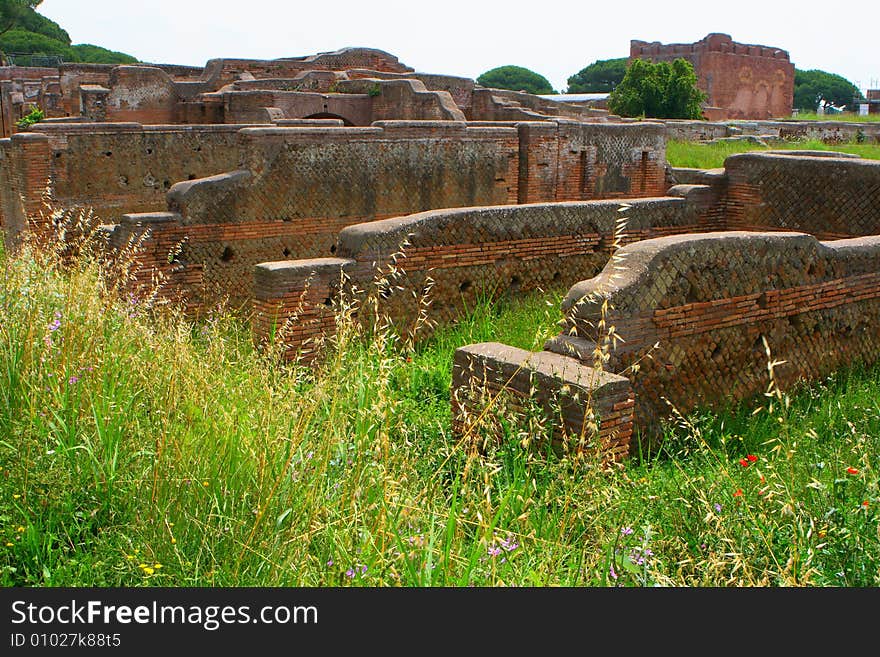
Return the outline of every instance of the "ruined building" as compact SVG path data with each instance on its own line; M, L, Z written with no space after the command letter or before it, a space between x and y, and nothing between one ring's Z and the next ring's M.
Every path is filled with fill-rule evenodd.
M697 76L699 88L708 95L705 117L710 120L735 119L770 119L790 116L793 107L794 77L795 68L787 51L773 47L736 43L727 34L712 33L694 44L662 44L658 42L631 41L630 60L638 58L656 62L684 58L693 65Z
M736 155L715 171L673 170L666 163L666 136L711 133L728 125L697 122L625 121L601 111L514 92L480 88L467 78L418 73L383 51L358 48L274 61L214 59L203 70L166 66L63 66L59 69L0 70L0 113L9 136L0 140L0 226L10 247L26 236L55 239L64 218L86 212L109 257L133 251L136 264L128 293L135 299L146 289L182 301L194 316L228 299L251 320L256 342L274 341L288 358L313 358L321 338L335 334L337 302L367 289L393 267L395 284L380 291L380 309L403 331L419 317L421 295L430 295L430 320L453 321L480 299L569 285L564 331L535 354L494 344L463 347L456 356L452 398L455 429L466 436L484 407L480 394L507 391L518 404L535 393L563 439L591 426L613 458L629 454L632 432L658 424L672 402L680 411L746 397L767 388L765 339L785 365L777 371L783 382L822 376L845 361L880 359L880 163L834 154L786 152ZM709 35L697 59L719 102L748 109L790 99L790 65L786 54ZM843 139L842 125L760 122L781 137L815 134L829 141ZM603 369L595 368L596 326L613 325L625 341L612 350ZM53 117L21 131L12 119L36 105ZM735 65L752 84L733 90L718 72ZM880 140L880 126L851 125L865 139ZM693 48L643 44L658 57L661 50Z

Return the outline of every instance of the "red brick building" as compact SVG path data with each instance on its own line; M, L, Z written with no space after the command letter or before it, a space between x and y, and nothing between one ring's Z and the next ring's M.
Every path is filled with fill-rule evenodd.
M770 119L790 116L793 104L794 75L795 67L791 62L787 51L773 47L736 43L728 34L712 33L694 44L665 44L635 40L631 41L630 60L638 58L656 62L684 58L692 63L698 78L698 85L708 96L705 114L707 119Z

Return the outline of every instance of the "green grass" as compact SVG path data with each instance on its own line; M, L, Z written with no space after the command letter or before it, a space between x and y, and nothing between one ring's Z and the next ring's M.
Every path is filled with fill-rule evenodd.
M851 113L828 114L822 115L806 112L801 112L796 116L791 116L784 120L801 121L836 121L862 123L871 122L876 122L880 121L880 114L870 114L866 116L861 116Z
M137 299L115 297L96 264L87 260L64 272L50 260L27 251L0 261L0 586L482 586L817 585L877 586L880 582L877 455L880 451L880 368L849 370L758 413L703 414L669 430L663 453L612 467L521 447L531 436L512 424L506 440L482 454L450 432L449 388L452 353L457 346L490 339L536 350L556 329L561 290L475 307L459 325L443 328L413 350L387 330L364 332L341 317L341 333L326 361L317 370L285 365L253 347L247 324L220 310L198 325ZM749 453L758 459L747 468L738 462Z
M829 145L818 140L809 140L764 146L744 141L719 142L714 144L703 144L685 141L671 140L667 142L667 160L671 166L704 169L721 168L725 159L731 155L745 152L775 150L812 150L835 151L855 154L868 159L880 159L880 144L865 144L849 143Z

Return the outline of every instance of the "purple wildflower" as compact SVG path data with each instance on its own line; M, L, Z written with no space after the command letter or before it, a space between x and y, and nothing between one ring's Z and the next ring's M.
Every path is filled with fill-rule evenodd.
M75 375L73 375L69 378L68 383L70 385L74 385L78 383L79 379L80 378Z
M515 537L511 534L505 539L501 540L501 546L505 551L511 552L515 550L519 547L515 540Z
M332 558L327 561L326 565L329 567L333 566L334 562Z
M496 545L492 545L488 547L488 554L493 557L494 557L498 556L501 552L501 548L494 546Z
M722 505L719 503L715 503L714 506L716 512L719 513L722 511Z
M621 534L625 536L628 536L632 534L634 530L630 527L625 527L621 529Z
M612 564L609 569L609 575L611 578L617 580L618 576Z
M345 576L351 579L355 578L355 571L351 568L350 568L345 572Z

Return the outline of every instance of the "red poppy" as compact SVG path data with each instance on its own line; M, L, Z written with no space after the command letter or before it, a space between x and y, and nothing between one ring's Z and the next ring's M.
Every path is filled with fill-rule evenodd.
M862 506L867 508L869 506L869 502L870 501L866 500L862 502Z
M853 467L848 467L846 471L850 474L853 475L859 474L859 470Z
M739 497L743 496L743 492L742 489L738 489L733 495L735 497Z
M739 462L742 467L748 467L750 464L748 460L744 459L740 459L740 461Z
M754 462L758 460L758 458L757 456L752 454L748 454L746 458L747 458L749 462Z

